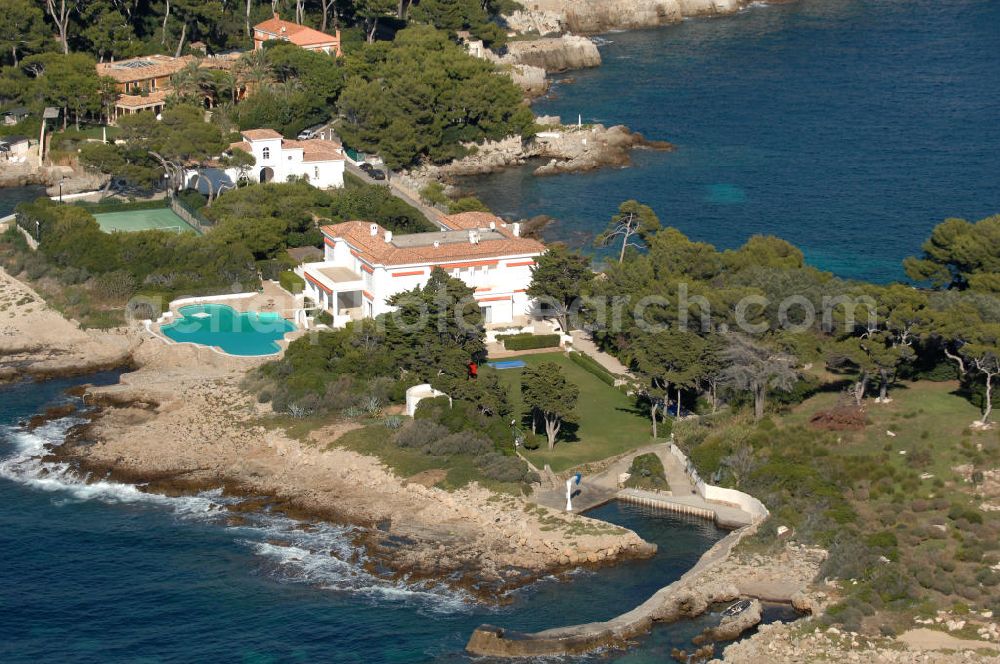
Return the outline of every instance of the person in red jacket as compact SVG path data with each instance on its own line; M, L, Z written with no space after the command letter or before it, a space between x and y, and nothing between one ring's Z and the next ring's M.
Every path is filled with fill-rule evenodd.
M478 367L477 362L473 361L468 364L468 379L477 379L478 375Z

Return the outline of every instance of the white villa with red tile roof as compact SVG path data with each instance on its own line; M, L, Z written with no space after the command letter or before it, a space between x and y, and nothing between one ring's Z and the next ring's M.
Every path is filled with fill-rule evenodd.
M245 169L210 167L188 172L186 185L208 194L209 185L204 180L209 180L213 191L217 192L234 187L241 178L253 182L287 182L291 178L303 178L317 188L341 188L344 184L345 159L342 146L334 141L318 139L302 140L291 140L283 138L281 134L271 129L257 129L242 131L242 141L231 144L230 150L239 149L251 154L255 159L255 164Z
M272 40L278 40L287 41L308 50L320 51L340 57L342 53L341 46L341 34L339 28L333 36L294 22L280 19L279 13L275 12L272 18L258 24L254 26L254 50L261 50L265 42Z
M526 292L532 278L531 269L545 248L541 242L520 237L519 223L509 224L489 213L469 212L444 217L444 223L452 230L396 235L375 223L354 221L322 227L325 253L323 262L303 264L295 270L306 282L304 294L333 315L333 327L341 327L351 320L374 317L392 310L386 301L393 295L425 285L433 268L440 267L475 290L475 297L488 324L524 323L530 315L532 303Z

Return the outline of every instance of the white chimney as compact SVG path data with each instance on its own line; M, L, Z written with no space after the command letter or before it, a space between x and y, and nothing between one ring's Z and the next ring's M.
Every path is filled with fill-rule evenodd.
M495 230L496 228L496 222L494 221L490 221L489 224L489 229L491 230Z
M392 241L393 236L393 232L389 230L386 230L384 234L384 239L386 243L391 243Z
M469 230L468 235L470 244L478 244L480 239L479 232L476 230Z
M440 242L436 240L433 242L433 246L436 248L440 246Z
M370 235L373 237L377 236L378 232L378 225L374 223L370 224Z
M520 223L516 222L514 222L512 228L512 232L515 237L519 237L520 235Z

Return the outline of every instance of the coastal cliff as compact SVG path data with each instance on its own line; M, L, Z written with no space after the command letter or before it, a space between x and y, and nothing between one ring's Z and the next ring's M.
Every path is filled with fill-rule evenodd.
M721 15L736 13L749 4L748 0L533 0L529 9L513 13L506 18L509 27L515 31L547 33L567 31L575 33L594 34L619 29L635 29L653 27L677 22L689 17Z
M518 64L534 66L543 69L548 73L601 66L601 57L596 45L588 38L572 35L566 35L556 38L543 38L527 41L516 41L509 44L504 61L510 61Z

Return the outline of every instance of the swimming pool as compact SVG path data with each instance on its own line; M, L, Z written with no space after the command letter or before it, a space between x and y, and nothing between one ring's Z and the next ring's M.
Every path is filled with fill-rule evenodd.
M502 360L498 361L489 362L488 366L492 367L498 370L517 368L522 368L526 366L525 362L522 360Z
M239 356L257 356L275 353L281 349L278 343L287 333L297 328L278 313L239 312L227 305L215 304L198 304L181 307L178 312L181 316L175 322L161 326L161 333L177 342L198 344L217 348L226 353Z

